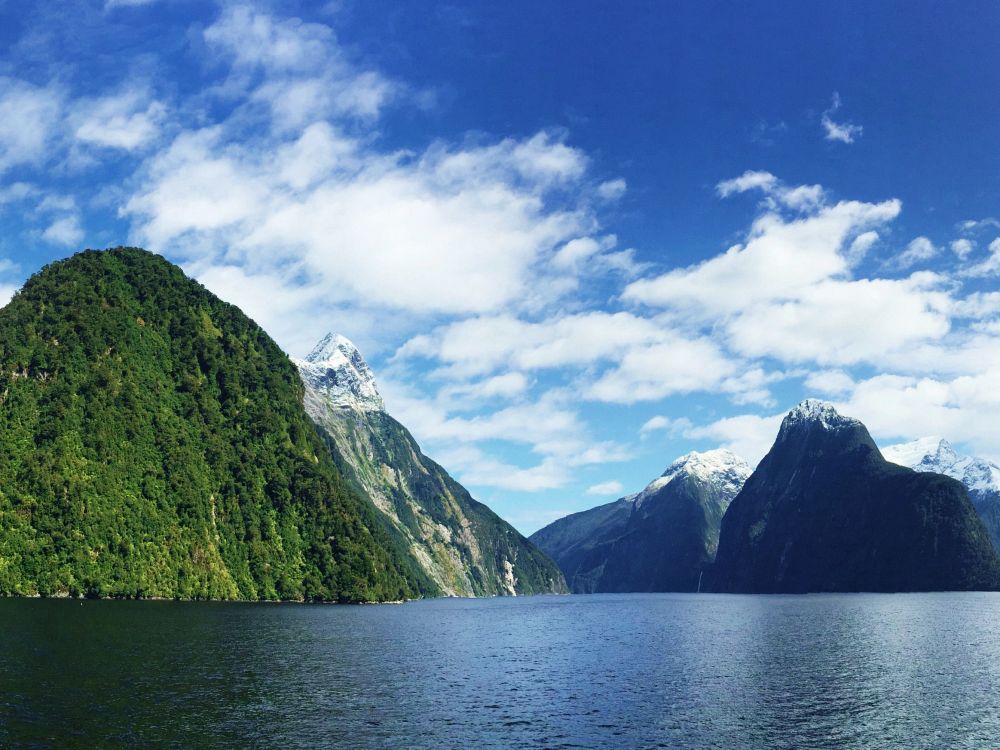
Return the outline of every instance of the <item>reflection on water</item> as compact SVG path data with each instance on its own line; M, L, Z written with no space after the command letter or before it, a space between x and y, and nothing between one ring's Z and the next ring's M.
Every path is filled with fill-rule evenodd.
M188 747L746 747L915 748L988 746L1000 737L1000 595L988 594L770 596L614 595L416 602L400 606L344 606L19 600L0 600L0 746L70 748L119 746Z

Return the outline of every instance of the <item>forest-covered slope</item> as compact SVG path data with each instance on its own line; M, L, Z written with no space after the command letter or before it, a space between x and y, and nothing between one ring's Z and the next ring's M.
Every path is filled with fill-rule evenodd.
M294 365L262 329L231 304L224 303L163 258L133 247L86 252L49 266L33 276L0 313L0 593L246 599L394 600L437 591L373 509L345 484L302 404L304 389Z

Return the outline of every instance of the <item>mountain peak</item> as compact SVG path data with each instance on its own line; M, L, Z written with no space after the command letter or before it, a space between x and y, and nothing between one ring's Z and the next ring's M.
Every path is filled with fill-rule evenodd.
M334 406L350 407L365 411L384 411L384 403L376 385L373 372L355 345L344 336L331 332L321 339L304 360L295 360L305 381L316 391L323 394Z
M861 424L858 420L840 415L831 403L815 399L806 399L793 408L785 417L781 426L782 433L790 428L802 426L817 426L828 430L848 426L854 427Z
M922 438L909 442L886 447L882 452L887 461L923 472L939 473L959 480L973 493L1000 493L1000 467L986 459L958 454L947 440L936 436Z
M703 482L714 484L724 489L731 489L736 493L752 472L752 468L744 459L725 449L716 449L703 452L690 452L673 461L662 475L649 484L643 491L631 497L639 505L647 497L653 494L680 476L691 476Z
M350 358L356 357L361 358L359 350L347 337L337 333L329 332L319 341L305 358L309 363L322 364L336 357L340 354Z

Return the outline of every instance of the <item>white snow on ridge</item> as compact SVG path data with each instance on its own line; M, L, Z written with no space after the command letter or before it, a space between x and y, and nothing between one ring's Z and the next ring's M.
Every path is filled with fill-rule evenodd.
M384 403L377 389L373 372L358 350L350 340L338 334L328 333L304 359L293 359L307 385L315 391L323 395L331 405L354 408L364 411L384 411Z
M845 426L854 426L860 424L856 419L840 415L831 403L815 399L806 399L793 408L785 417L782 423L782 431L788 427L804 424L818 424L826 429L830 429Z
M675 479L682 476L692 476L703 482L713 485L731 496L736 495L752 472L750 465L742 458L725 449L718 449L702 452L691 452L675 460L662 475L654 480L641 492L623 498L631 502L635 502L637 507L644 501Z
M986 459L959 455L947 441L939 437L925 437L911 442L889 446L882 449L882 454L887 461L923 472L930 472L943 474L959 480L973 493L1000 492L1000 467Z

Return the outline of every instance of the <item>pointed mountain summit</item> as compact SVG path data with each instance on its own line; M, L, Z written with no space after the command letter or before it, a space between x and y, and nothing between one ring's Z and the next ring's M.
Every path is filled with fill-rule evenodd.
M784 418L775 443L729 507L722 523L717 559L705 578L706 590L741 593L791 593L849 591L918 591L995 589L1000 583L1000 562L962 484L948 477L917 472L885 461L862 422L841 415L828 403L810 400L800 404Z
M702 569L715 558L721 520L730 502L738 493L752 470L745 460L725 450L713 450L702 453L693 452L679 458L642 491L605 505L565 517L538 531L530 538L557 561L574 593L669 591L697 591Z
M328 333L303 360L295 360L303 379L312 391L320 395L332 405L359 409L365 411L384 411L384 402L378 391L373 373L361 354L352 342L339 334Z
M908 467L917 471L944 474L960 481L966 488L974 506L989 531L995 548L1000 552L1000 467L986 459L958 454L949 442L939 437L925 437L912 442L889 446L882 451L885 458L893 463Z
M333 333L326 335L304 360L296 360L305 387L304 408L323 433L329 448L343 473L369 498L424 571L446 595L461 596L516 595L567 591L562 575L553 561L482 503L478 502L440 466L425 456L408 430L386 412L371 369L357 349L347 338Z
M35 273L0 313L0 377L3 381L0 420L0 594L236 599L397 600L437 591L364 498L348 488L302 405L303 387L295 367L274 341L239 309L224 302L161 257L132 247L103 251L86 251Z

